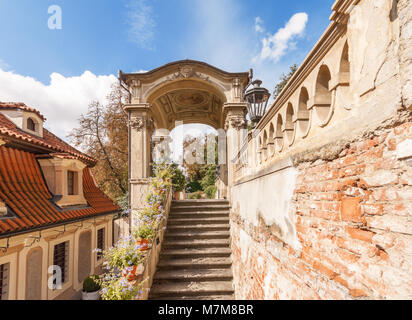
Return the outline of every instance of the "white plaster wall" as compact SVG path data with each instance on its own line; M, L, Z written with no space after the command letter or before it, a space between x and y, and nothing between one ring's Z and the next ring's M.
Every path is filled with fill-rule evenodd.
M280 238L291 246L296 249L300 247L296 234L295 223L294 219L289 213L290 205L296 184L297 172L296 168L290 167L250 181L234 186L232 190L232 208L241 218L255 226L259 226L259 217L261 217L266 225L272 227L272 231Z

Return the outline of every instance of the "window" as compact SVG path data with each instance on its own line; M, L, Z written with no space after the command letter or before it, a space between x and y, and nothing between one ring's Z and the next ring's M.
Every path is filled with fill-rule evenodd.
M6 264L4 264L0 265L0 300L7 300L8 298L9 280L9 276L10 264L8 263Z
M65 283L68 279L68 272L69 250L69 242L67 241L54 246L53 265L58 266L61 268L61 284ZM53 283L56 284L56 278Z
M77 193L77 184L76 186L77 178L77 173L73 171L68 171L68 195L76 195Z
M101 251L105 249L105 229L103 228L101 229L99 229L97 233L97 249L99 249L99 251L97 253L97 260L101 260L103 256L102 252Z
M36 131L36 125L33 119L29 118L27 120L27 129L32 131Z

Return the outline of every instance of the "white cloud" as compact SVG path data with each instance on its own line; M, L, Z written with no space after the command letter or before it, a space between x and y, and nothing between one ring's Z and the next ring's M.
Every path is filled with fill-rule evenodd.
M256 17L255 20L255 31L258 33L263 33L265 32L265 28L263 26L263 21L260 17Z
M56 73L51 74L50 78L51 80L49 85L45 85L33 78L20 75L13 72L7 72L0 69L0 101L15 102L22 102L31 107L38 109L47 119L45 123L45 127L61 138L65 139L67 134L74 128L78 126L78 120L81 114L87 112L88 106L91 101L96 100L102 103L106 103L106 97L110 90L111 86L116 80L115 75L101 76L97 76L89 71L85 71L81 76L73 77L65 77L60 74Z
M140 47L144 49L152 50L153 46L152 41L153 41L156 25L154 17L153 8L147 0L130 0L126 6L127 12L127 23L129 27L128 31L129 39Z
M8 70L10 69L10 65L9 65L1 59L0 60L0 69L4 70Z
M262 39L262 48L259 57L262 60L270 60L274 62L278 62L281 57L284 56L288 49L289 48L294 46L293 39L303 34L305 30L308 19L308 15L305 13L297 13L293 15L283 28L279 29L275 34L271 35L270 34L266 37Z

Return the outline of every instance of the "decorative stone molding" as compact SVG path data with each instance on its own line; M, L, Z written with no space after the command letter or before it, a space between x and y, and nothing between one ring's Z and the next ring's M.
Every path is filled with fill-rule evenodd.
M140 80L136 80L134 78L131 82L130 86L130 90L132 94L133 98L134 98L138 101L136 102L140 102L141 96L141 90L142 84Z

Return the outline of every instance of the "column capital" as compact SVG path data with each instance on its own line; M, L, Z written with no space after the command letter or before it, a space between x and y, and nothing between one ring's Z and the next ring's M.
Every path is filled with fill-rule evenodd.
M223 107L225 118L225 130L227 130L231 128L238 130L243 129L246 127L247 123L246 118L247 110L246 103L225 103Z

